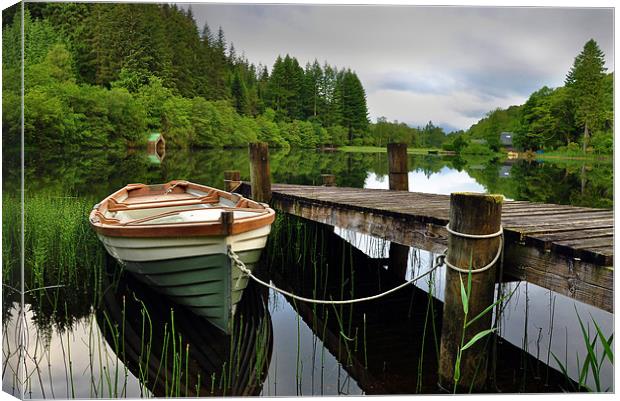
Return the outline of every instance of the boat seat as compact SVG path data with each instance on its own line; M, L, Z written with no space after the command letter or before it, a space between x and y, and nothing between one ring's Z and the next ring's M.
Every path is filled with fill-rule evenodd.
M199 211L200 212L206 212L205 208L190 208L192 209L187 209L168 211L152 215L126 221L119 223L122 225L132 225L141 224L150 221L166 217L177 215L182 213ZM227 211L251 213L251 215L236 218L235 220L240 220L269 212L263 209L245 208L223 207L219 207L217 208L209 208L209 212L220 210L220 217L211 221L217 221L221 219L221 212Z
M113 212L118 211L142 209L168 207L204 204L213 204L219 202L219 196L216 194L210 194L205 196L197 198L198 197L191 197L180 199L162 200L150 198L152 199L150 201L130 203L119 202L111 198L108 201L108 211Z

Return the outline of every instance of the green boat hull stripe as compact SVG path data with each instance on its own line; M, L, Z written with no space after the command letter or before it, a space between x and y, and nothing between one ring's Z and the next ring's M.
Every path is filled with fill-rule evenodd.
M230 333L230 326L235 305L241 300L243 292L248 282L247 277L242 277L242 272L236 267L232 267L227 254L213 254L208 255L169 260L141 262L126 261L126 268L141 281L152 286L158 291L164 294L177 303L187 307L198 315L202 316L227 333ZM239 256L249 268L253 267L260 257L261 250L239 251Z

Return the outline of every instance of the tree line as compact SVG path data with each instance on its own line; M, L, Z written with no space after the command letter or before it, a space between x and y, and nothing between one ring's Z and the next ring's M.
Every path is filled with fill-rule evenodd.
M610 154L613 150L613 73L606 73L604 54L594 40L589 40L575 60L565 79L564 86L553 88L545 86L533 93L523 105L493 110L466 131L450 135L445 146L450 149L463 151L494 152L501 150L500 132L512 132L514 146L520 150L543 151L557 150L574 154L588 152ZM482 140L486 146L479 145Z
M149 130L162 131L170 144L183 147L237 147L256 140L269 142L274 147L309 147L355 145L383 146L390 141L406 142L413 147L443 148L463 153L492 153L500 150L500 132L513 132L515 147L525 150L560 150L611 153L613 146L613 73L606 73L603 54L594 40L589 41L577 57L561 88L544 87L532 94L524 105L494 110L467 130L447 133L431 122L420 128L381 117L374 123L369 122L365 91L357 74L349 68L342 69L316 60L302 67L294 55L279 56L271 67L250 63L243 54L239 55L233 43L228 43L221 26L214 32L207 23L199 31L190 8L184 10L170 4L27 3L25 17L25 137L27 145L45 147L72 144L113 147L134 146L144 141ZM3 12L3 143L18 144L21 133L20 99L21 47L21 9L16 5Z
M214 33L206 23L199 32L190 7L186 10L167 4L27 3L25 17L25 133L27 144L35 146L49 146L73 143L96 146L115 146L134 145L143 141L147 130L162 130L169 143L183 147L200 146L208 147L241 146L250 141L263 140L274 146L336 146L368 139L369 126L365 91L355 71L313 61L302 68L295 57L288 55L278 57L269 72L267 66L251 64L244 55L238 55L233 43L227 43L222 27ZM3 15L3 82L5 110L12 109L3 115L5 140L17 142L20 130L19 117L21 55L20 44L21 18L19 8L15 6Z

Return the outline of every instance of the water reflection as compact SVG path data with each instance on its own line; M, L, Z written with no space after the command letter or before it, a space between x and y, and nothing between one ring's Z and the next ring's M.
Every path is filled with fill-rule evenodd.
M270 363L273 345L272 326L266 303L266 293L252 284L247 287L236 312L231 335L227 335L206 320L198 317L182 307L173 306L165 299L129 275L125 275L115 288L109 288L103 295L102 306L97 312L97 323L109 346L139 380L141 397L151 393L156 397L233 396L260 395L267 368Z
M595 335L594 321L607 338L613 333L613 314L583 303L528 282L508 282L496 285L496 293L513 294L504 305L503 312L498 323L501 338L536 358L530 373L547 379L548 371L545 365L557 370L567 369L567 373L573 380L578 381L588 352L578 321L578 314L590 332L591 337ZM383 262L387 267L389 261L391 243L382 239L336 227L336 234L369 257ZM435 257L434 253L414 248L408 248L407 268L403 280L410 280L431 268ZM415 286L427 293L431 293L436 300L443 301L445 286L445 265L436 271L432 285L427 281L416 282ZM613 366L606 359L601 367L599 380L602 390L613 389ZM585 380L586 384L592 388L596 385L594 377L590 374ZM601 357L605 351L598 341L594 350ZM560 365L553 355L560 361Z
M564 161L543 162L519 160L502 160L471 157L465 158L416 155L409 155L410 191L445 193L463 190L485 191L504 194L508 199L597 207L613 207L613 164L604 162ZM217 187L223 187L223 171L228 170L239 170L244 181L249 179L248 155L245 149L186 151L169 149L161 164L153 164L146 152L102 151L96 150L70 154L26 152L26 186L31 189L76 194L98 200L130 182L167 182L173 179L185 179ZM321 173L335 174L337 186L356 187L387 188L387 155L383 153L347 153L272 149L269 154L273 182L321 185ZM6 193L19 189L19 169L12 168L20 155L10 149L5 152L3 176Z
M17 395L24 378L18 376L18 345L25 345L26 397L35 398L107 397L151 395L216 394L255 394L268 395L436 393L436 339L442 322L439 302L443 297L443 272L437 271L433 277L381 301L349 307L326 308L293 302L271 292L267 310L254 311L239 327L273 326L272 335L250 339L242 336L226 341L214 337L206 325L174 306L175 336L171 331L170 304L127 281L106 290L104 270L105 252L89 229L86 216L92 204L129 182L162 182L184 178L222 188L224 170L240 169L242 179L250 178L246 149L188 152L170 149L159 165L151 163L146 152L86 151L75 154L26 153L26 242L25 285L27 289L25 319L19 321L19 294L9 288L20 286L19 257L19 170L13 167L19 156L9 149L5 151L3 175L3 389ZM336 299L375 294L427 270L434 255L409 248L405 276L389 271L389 242L309 224L285 224L271 236L262 277L305 296ZM572 300L523 282L502 315L501 332L493 359L497 367L489 391L553 391L572 390L550 352L568 364L570 377L577 377L577 352L582 362L585 354ZM613 165L576 162L552 163L410 156L410 191L445 193L462 190L502 192L507 198L611 208ZM271 168L274 182L320 184L320 173L335 174L337 186L388 188L386 154L361 154L271 150ZM576 303L577 308L585 323L591 322L590 313L607 335L612 331L613 315ZM149 353L143 350L142 302L157 313L149 314L152 326L165 331L153 334ZM236 343L246 351L252 350L251 340L263 356L233 357L240 365L228 363ZM154 379L154 361L168 361L159 372L177 380L177 384ZM603 388L612 385L613 367L605 365L602 374ZM266 295L256 289L251 307L265 304ZM266 372L243 370L256 365L256 358L264 360ZM20 327L27 327L26 344L15 334ZM220 353L202 349L204 343L212 344ZM506 283L507 291L518 284ZM189 343L189 358L184 354Z
M417 170L409 172L408 179L410 191L415 192L442 194L449 194L453 192L485 192L485 187L478 182L464 171L458 171L444 166L441 170L435 173L427 174L422 171ZM382 189L389 189L387 175L378 176L374 173L370 173L366 179L363 188Z
M443 280L441 271L422 281L427 291L411 286L377 300L351 305L323 306L289 300L290 304L365 394L394 394L437 393L437 373L438 343L441 330L442 309L437 282ZM370 296L395 287L405 281L391 270L385 257L387 249L378 241L366 241L366 253L344 240L331 227L288 217L279 220L267 256L269 271L265 273L278 286L299 295L324 299L345 299ZM495 346L488 356L491 381L487 391L515 392L519 391L538 392L562 391L566 382L565 377L554 368L544 369L545 375L532 375L532 368L537 366L536 358L500 337L492 337ZM406 273L418 275L428 269L423 255L417 254L415 270ZM306 250L304 244L310 244ZM282 252L290 249L294 252Z

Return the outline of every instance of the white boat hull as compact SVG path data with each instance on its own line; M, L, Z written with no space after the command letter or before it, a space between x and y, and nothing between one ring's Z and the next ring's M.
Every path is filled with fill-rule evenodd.
M247 287L248 279L235 265L231 265L227 252L229 245L250 270L258 262L262 250L265 246L271 225L267 225L244 233L227 236L218 236L158 238L110 237L99 234L100 239L109 253L114 257L139 279L195 313L206 318L228 334L236 305L241 299L243 291Z

